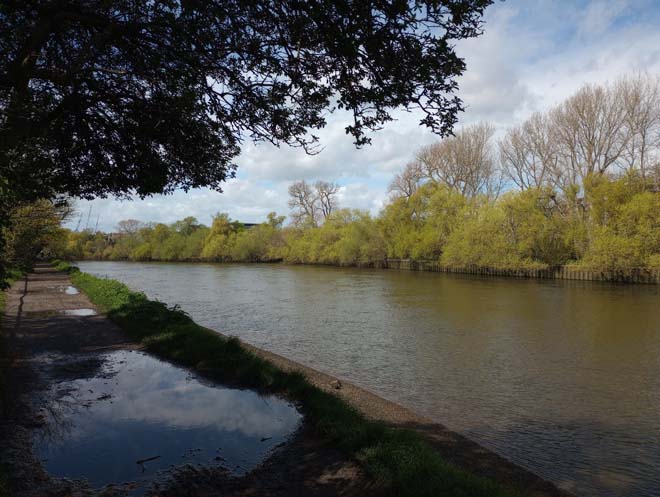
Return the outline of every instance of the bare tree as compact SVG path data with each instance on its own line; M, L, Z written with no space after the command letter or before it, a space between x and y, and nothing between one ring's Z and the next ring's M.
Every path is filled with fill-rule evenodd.
M338 204L336 196L339 191L339 185L330 182L318 181L312 185L303 180L295 182L289 186L289 207L293 210L292 217L294 224L304 224L308 223L317 226L338 208Z
M402 197L409 198L416 192L424 178L423 170L420 161L412 161L407 164L400 173L396 174L389 186L388 191L392 194L394 198Z
M579 89L576 93L550 112L551 127L558 154L558 167L556 174L559 186L563 188L570 185L581 184L588 174L603 174L620 164L628 146L629 136L626 125L626 110L619 89L588 84Z
M550 123L546 114L535 113L521 125L510 129L499 143L500 158L503 172L518 188L523 189L538 187L552 183L557 167L557 151L551 135Z
M453 136L421 149L417 156L425 177L432 181L443 184L467 196L474 196L480 193L497 195L501 184L499 172L495 164L491 142L494 131L493 126L487 123L480 123L466 127L459 131Z
M632 76L624 77L618 80L615 87L617 96L621 98L625 111L625 124L628 135L624 157L625 166L630 170L639 170L642 176L646 178L651 168L658 163L658 154L660 147L660 78L643 73Z
M288 190L290 198L288 205L293 210L292 217L295 224L300 224L308 222L314 225L318 225L317 212L317 206L318 200L315 194L313 187L305 181L301 180L290 185Z
M522 189L547 184L563 190L581 185L588 174L602 174L631 170L640 171L643 177L653 177L652 171L659 162L660 142L660 79L643 74L620 78L614 85L584 85L570 98L544 114L537 113L520 126L510 129L499 145L502 168L507 177Z
M336 196L339 191L339 185L335 183L318 180L315 184L316 193L318 200L318 209L324 220L338 207L338 203Z
M117 223L117 232L128 235L133 235L137 234L139 230L143 227L143 223L137 220L133 219L126 220L122 220Z

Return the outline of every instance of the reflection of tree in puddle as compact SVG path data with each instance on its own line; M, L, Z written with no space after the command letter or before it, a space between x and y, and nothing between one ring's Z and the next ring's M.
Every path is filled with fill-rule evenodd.
M103 359L99 359L96 355L92 357L82 357L77 360L70 355L64 355L50 353L37 356L34 361L37 368L44 375L51 379L53 384L50 389L35 394L33 404L39 407L38 424L39 428L34 434L40 444L53 444L66 438L71 434L75 423L75 419L84 415L83 411L87 410L92 406L93 400L89 395L90 391L86 392L80 388L80 383L88 380L79 378L83 376L108 378L117 372L107 371Z
M63 388L59 385L55 391L51 391L43 395L39 403L43 417L44 423L40 424L40 428L36 434L40 443L57 443L70 436L74 427L76 418L83 416L83 411L88 410L92 404L91 400L80 395L80 391L71 386Z

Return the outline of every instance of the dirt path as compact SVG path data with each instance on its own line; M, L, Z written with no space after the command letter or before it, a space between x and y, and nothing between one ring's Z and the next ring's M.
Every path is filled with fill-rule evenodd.
M0 461L9 477L9 483L16 496L29 497L104 496L123 495L121 489L109 486L97 491L91 490L84 482L53 478L48 475L33 452L32 440L36 430L43 429L54 401L53 387L63 381L96 377L101 373L105 354L111 351L139 348L128 340L118 327L101 315L80 316L64 315L63 311L95 308L84 295L66 293L71 281L64 275L43 264L24 280L15 284L8 292L5 318L2 324L3 333L9 335L10 351L13 360L9 372L9 387L0 416ZM364 476L358 466L344 457L340 452L323 444L304 424L290 441L280 448L258 468L242 477L234 477L220 466L204 468L182 467L159 482L153 494L161 497L178 496L200 497L221 495L226 496L356 496L381 494Z

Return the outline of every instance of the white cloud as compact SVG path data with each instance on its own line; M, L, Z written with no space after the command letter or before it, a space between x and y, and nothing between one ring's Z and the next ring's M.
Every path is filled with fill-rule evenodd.
M602 0L591 2L585 10L583 19L580 25L580 32L590 35L603 33L611 26L613 22L629 8L630 2L623 0Z
M383 191L370 188L368 184L362 183L351 183L341 188L339 192L338 197L340 207L347 207L374 212L378 211L383 207L385 199L385 192Z
M604 82L639 69L660 74L660 14L651 0L631 0L558 2L551 0L510 0L496 3L487 9L485 33L482 37L461 42L457 46L458 53L467 61L467 72L460 80L462 97L467 109L460 119L459 126L483 120L491 121L501 129L523 119L536 110L542 110L564 99L586 82ZM394 172L410 160L418 147L437 139L418 124L421 114L398 112L395 120L373 136L373 144L358 150L343 129L349 121L346 114L337 114L328 118L328 126L319 133L323 150L319 155L309 156L301 150L264 144L246 146L239 158L237 178L228 182L222 195L205 189L133 202L95 200L89 225L93 227L99 214L99 228L110 230L119 220L132 217L147 221L171 222L191 214L206 224L214 212L228 212L232 218L247 222L260 222L271 211L287 213L287 185L297 179L321 179L337 181L341 184L341 206L367 209L377 213L385 198L387 185ZM83 214L82 227L86 225L87 203L81 202L79 207Z

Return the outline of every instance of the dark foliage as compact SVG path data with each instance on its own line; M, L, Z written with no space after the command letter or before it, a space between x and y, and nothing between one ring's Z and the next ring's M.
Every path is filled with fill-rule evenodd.
M462 104L455 94L457 77L466 68L451 46L455 40L479 35L483 10L492 0L331 0L245 0L2 0L0 6L0 193L23 200L63 193L79 196L149 194L206 186L218 189L223 181L234 174L234 161L245 139L313 148L317 138L310 131L324 126L326 112L341 108L352 112L353 122L346 129L359 145L369 142L365 133L391 120L390 111L398 107L422 109L422 123L440 134L450 131Z

